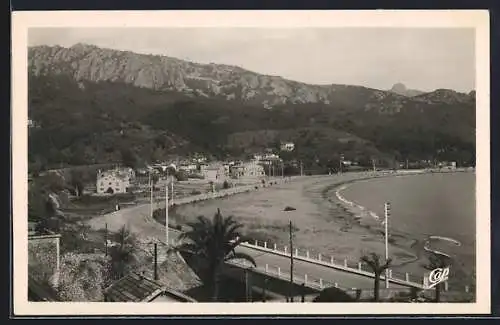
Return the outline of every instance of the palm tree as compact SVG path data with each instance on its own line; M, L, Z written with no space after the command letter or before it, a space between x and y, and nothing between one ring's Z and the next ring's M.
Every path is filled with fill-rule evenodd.
M235 252L235 248L242 243L242 239L237 236L237 232L243 225L234 220L232 216L226 218L222 216L218 208L217 212L211 220L203 216L199 216L195 222L188 223L190 230L182 234L179 239L188 239L179 246L175 250L188 252L201 259L207 266L207 278L208 284L211 289L212 297L212 301L218 301L219 297L219 289L220 275L225 262L236 259L240 259L245 260L256 266L255 260L249 255Z
M389 258L384 264L382 264L380 255L375 253L371 253L371 254L361 257L361 261L367 264L373 272L375 276L374 279L374 301L379 301L380 278L381 274L387 269L388 269L392 261L393 260Z
M433 270L437 268L445 268L450 265L449 260L449 258L444 255L435 253L431 253L431 255L429 255L429 263L424 267L427 269L432 271ZM435 302L440 302L441 291L442 287L442 283L438 283L435 287Z
M117 235L118 239L118 245L111 247L109 251L110 259L110 268L111 278L114 279L120 278L124 276L128 268L135 260L135 238L124 225L119 231Z

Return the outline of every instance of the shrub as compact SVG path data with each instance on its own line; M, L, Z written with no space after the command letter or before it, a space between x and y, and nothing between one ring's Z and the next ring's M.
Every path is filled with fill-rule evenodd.
M175 230L176 229L180 231L182 231L182 225L179 225L179 224L175 226Z
M226 179L223 183L223 189L227 189L231 187L230 186L228 182L227 181Z

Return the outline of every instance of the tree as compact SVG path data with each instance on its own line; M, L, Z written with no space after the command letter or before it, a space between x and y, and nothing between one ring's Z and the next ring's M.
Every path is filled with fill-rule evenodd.
M84 187L83 177L81 173L73 170L71 172L71 184L77 197L78 197L83 193Z
M201 259L205 264L207 268L207 276L206 281L211 290L213 301L218 301L219 295L220 276L222 268L226 262L236 259L240 259L245 260L256 266L255 260L247 254L235 252L235 248L242 243L242 239L237 236L237 232L243 225L234 220L232 216L226 218L222 216L218 208L217 212L211 220L203 216L199 216L195 222L191 222L187 224L191 229L184 233L179 238L188 240L175 249L184 252L188 252Z
M388 269L393 259L389 258L384 264L380 261L381 257L375 253L371 253L371 254L363 256L360 260L368 265L375 275L374 280L374 301L379 301L380 275L387 269Z
M112 279L118 279L124 276L136 260L136 245L135 238L129 231L125 225L117 232L117 237L118 245L111 247L109 251L110 258L110 274Z
M450 263L449 258L444 255L435 253L431 253L431 255L429 255L429 259L428 264L424 267L427 269L432 271L433 270L439 268L446 268ZM435 302L440 302L441 291L442 287L442 283L438 283L435 287Z
M120 153L121 153L121 158L122 162L126 167L137 168L137 167L139 163L138 159L135 153L129 148L123 148Z

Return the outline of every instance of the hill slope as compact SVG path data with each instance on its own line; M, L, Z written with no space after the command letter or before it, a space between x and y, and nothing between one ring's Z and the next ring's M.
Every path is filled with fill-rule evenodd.
M37 126L30 128L30 161L47 164L63 162L72 164L116 161L131 153L144 160L161 159L170 154L184 154L200 150L223 158L227 154L242 155L274 145L283 140L293 140L297 146L296 157L310 162L318 160L325 164L342 153L349 159L372 156L394 159L447 159L472 163L475 153L475 94L460 94L446 89L410 97L365 87L338 85L325 86L309 85L276 77L264 76L236 67L221 65L201 65L172 58L144 55L98 48L93 46L79 44L70 48L40 46L29 49L29 116Z

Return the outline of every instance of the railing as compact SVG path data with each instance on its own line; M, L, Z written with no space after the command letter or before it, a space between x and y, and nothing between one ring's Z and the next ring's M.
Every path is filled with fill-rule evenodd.
M254 272L255 272L283 280L290 281L290 272L282 269L279 267L271 266L267 264L263 265L257 265L257 267L253 267L248 262L236 260L231 260L226 263L239 267L246 268L250 268ZM337 283L330 282L320 278L314 277L310 275L293 272L293 282L298 285L303 285L309 288L320 291L324 289L329 287L333 287L340 288L344 290L354 290L357 288L348 288L342 287Z
M332 256L326 256L321 254L313 255L307 250L303 250L296 248L293 253L295 259L347 272L369 277L375 277L375 274L370 270L366 264L359 262L350 261L345 258L341 260L336 259ZM389 282L417 288L423 288L423 279L420 279L420 282L413 276L408 273L396 273L389 269ZM241 244L241 246L262 251L285 257L290 257L290 252L286 246L284 246L282 251L276 244L270 245L266 242L263 242L261 246L259 241L255 241L253 244L246 242ZM380 279L385 280L385 276L383 274Z

